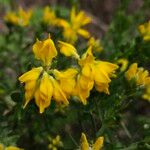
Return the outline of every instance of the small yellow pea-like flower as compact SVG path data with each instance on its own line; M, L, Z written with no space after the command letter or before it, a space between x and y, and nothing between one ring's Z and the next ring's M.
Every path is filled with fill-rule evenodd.
M73 45L70 44L65 42L59 41L60 52L66 56L68 57L71 56L76 57L74 58L79 59L79 56L76 49Z
M117 60L117 64L120 65L120 71L122 72L126 70L128 66L128 60L124 58L121 58Z
M51 78L53 85L54 90L53 91L53 97L57 103L62 103L66 105L70 104L69 103L67 99L67 95L64 93L59 84L54 78Z
M4 16L4 20L7 22L11 23L15 25L24 26L28 26L29 24L30 19L32 15L32 10L24 11L26 10L24 10L20 7L18 11L19 12L9 12Z
M142 97L144 98L142 99L148 100L150 103L150 85L146 87L146 91L144 93Z
M61 88L58 82L51 76L45 71L44 71L42 67L37 67L39 68L34 68L31 70L22 75L19 79L22 83L25 83L25 102L24 109L31 99L35 98L35 102L36 104L39 108L39 112L42 113L44 112L45 108L46 108L50 105L51 101L52 96L53 97L55 101L59 103L63 103L66 105L70 104L69 103L67 99L67 97Z
M78 72L75 68L70 68L64 71L59 71L55 69L53 72L55 76L55 77L59 83L60 86L63 91L67 96L69 98L72 94L76 84L76 79L75 79Z
M90 86L89 87L85 85L86 89L86 93L85 91L81 92L82 91L81 89L81 83L83 83L82 80L78 83L77 81L77 84L80 84L80 86L78 85L79 88L75 88L77 89L75 90L80 89L77 95L78 95L83 103L83 104L87 104L86 99L89 95L90 90L95 86L96 90L100 92L106 92L104 93L109 94L109 84L111 81L110 77L112 77L115 71L118 67L116 64L114 64L107 62L103 61L99 61L95 60L95 58L92 53L92 47L89 47L86 52L82 55L81 59L78 60L78 62L81 67L81 76L85 78L84 80L88 82ZM83 93L83 95L80 94ZM83 98L84 96L84 100Z
M78 96L81 102L85 105L87 104L87 99L90 95L90 91L93 87L94 85L94 81L85 76L81 74L82 75L78 75L75 88L73 94L73 95Z
M101 42L98 38L97 40L93 37L91 37L88 41L87 46L89 46L87 47L92 46L95 51L100 52L104 49L103 48L101 44Z
M72 44L75 43L78 38L78 35L80 35L85 38L89 38L90 37L90 33L86 30L82 28L84 26L90 23L91 22L91 18L86 15L85 12L81 11L77 14L76 15L76 11L74 7L73 7L70 14L70 22L67 21L63 19L59 19L58 23L59 25L59 26L63 27L63 35L67 42L72 43Z
M83 150L90 150L88 149L97 150L101 150L103 146L104 141L104 137L98 137L95 143L90 147L85 134L83 133L82 132L81 139L81 144L80 149Z
M139 28L138 26L139 31L143 37L144 41L150 41L150 21L148 21L148 22L141 25L139 25Z
M57 26L57 22L58 18L56 16L55 11L51 8L47 6L44 8L43 17L43 22L46 24L55 26L56 24Z
M40 113L43 113L46 107L47 108L50 104L53 91L53 87L52 82L49 76L46 72L42 70L42 67L38 67L40 68L34 68L30 71L27 72L20 77L19 76L19 80L23 83L25 83L25 102L24 109L26 106L32 98L35 98L35 102L36 104L39 108Z
M54 43L52 39L49 37L49 38L43 41L41 41L37 40L35 44L33 46L33 52L35 56L35 58L42 61L44 66L48 66L50 65L53 58L57 56L57 51Z
M30 25L29 24L29 22L32 15L32 10L25 11L20 7L18 12L19 24L19 25L24 26Z
M145 86L150 85L150 78L149 73L146 69L145 71L144 68L138 68L138 64L136 63L135 63L131 64L131 65L125 74L125 77L128 78L126 79L130 81L131 79L135 79L137 85L141 85Z

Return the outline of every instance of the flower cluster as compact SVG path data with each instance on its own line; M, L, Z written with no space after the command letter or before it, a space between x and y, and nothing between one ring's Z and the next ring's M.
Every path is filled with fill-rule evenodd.
M70 21L65 21L67 20L61 19L59 20L59 24L62 28L63 26L63 35L66 41L70 43L74 44L78 38L78 34L85 38L89 38L90 37L90 33L86 30L82 28L84 26L90 23L91 22L91 18L86 15L85 12L81 11L77 14L75 8L73 7L70 13Z
M103 146L104 138L105 137L98 137L94 144L91 146L89 146L89 144L87 140L86 135L83 133L82 132L81 139L81 144L80 149L83 150L91 150L89 149L96 150L101 150Z
M20 7L18 11L16 12L10 12L12 11L8 12L7 13L4 17L4 19L5 21L14 25L23 26L28 26L29 24L30 19L32 15L32 11L30 10L26 11L24 10Z
M139 68L138 69L138 65L137 63L133 63L129 68L127 72L126 71L125 75L127 79L127 80L131 81L129 80L135 80L136 84L139 86L144 86L142 87L146 88L146 92L143 96L143 98L148 100L149 102L150 100L150 89L149 91L150 87L150 76L148 70L143 70L145 69L141 67Z
M63 146L63 144L61 140L61 137L58 135L54 138L49 137L50 144L48 145L48 149L52 150L56 150L61 147Z
M37 40L33 47L33 51L35 58L43 62L41 67L34 68L27 72L22 75L19 79L21 83L25 83L25 103L24 107L34 98L37 106L39 107L40 113L43 113L45 109L50 105L52 99L58 103L62 103L68 106L69 102L68 99L72 96L77 96L83 104L87 104L87 99L90 95L90 91L95 87L97 91L102 92L109 94L109 84L111 81L110 77L113 75L118 66L114 64L108 62L96 60L92 52L92 47L89 47L85 53L80 57L75 47L71 44L60 41L59 42L60 53L64 54L67 57L73 56L78 62L78 66L72 67L62 71L55 69L51 69L51 65L53 58L57 56L57 51L53 41L50 37L43 41Z

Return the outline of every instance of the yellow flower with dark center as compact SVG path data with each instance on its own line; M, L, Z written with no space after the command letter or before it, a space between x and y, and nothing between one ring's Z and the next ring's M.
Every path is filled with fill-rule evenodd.
M70 14L70 22L67 21L63 19L59 19L58 23L59 25L59 26L63 27L63 35L67 42L72 43L72 44L75 43L78 38L78 34L85 38L89 38L90 37L90 33L86 30L82 28L84 26L90 23L91 21L91 19L84 13L86 12L81 11L77 14L76 15L76 11L74 7L73 7Z
M87 140L86 135L83 133L82 132L81 139L81 144L80 149L83 150L91 150L89 149L96 150L101 150L103 146L104 141L104 137L98 137L95 143L91 146L89 146L89 144Z
M139 31L143 37L144 40L146 41L150 41L150 21L148 21L148 22L141 25L140 24L138 28L139 30Z
M57 21L58 19L56 15L54 10L51 8L47 6L47 7L44 8L43 17L43 22L46 24L55 26L53 25L57 25Z
M149 73L146 69L145 71L144 68L138 68L138 64L137 63L133 63L129 68L125 74L125 77L128 78L126 79L130 81L131 79L135 79L137 85L141 85L146 86L150 84L150 78Z
M122 72L126 70L128 66L128 60L124 58L121 58L117 60L117 63L120 67L120 71Z
M32 11L30 10L26 11L21 8L19 8L18 12L9 12L4 16L4 20L7 22L11 23L15 25L24 26L28 26L29 24L30 19L32 15Z
M91 46L94 48L92 49L98 52L100 52L104 49L103 48L101 44L101 42L98 38L97 40L93 37L91 37L88 41L87 45L88 47Z
M49 38L43 41L41 41L37 40L35 44L33 46L33 51L36 59L40 60L42 61L44 66L48 66L50 65L53 58L57 56L57 51L54 43L52 39L49 37Z

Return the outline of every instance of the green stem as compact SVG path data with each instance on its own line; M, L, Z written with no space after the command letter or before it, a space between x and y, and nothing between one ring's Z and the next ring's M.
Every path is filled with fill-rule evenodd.
M96 97L95 99L94 102L95 100L95 105L97 110L100 121L102 122L102 116L98 106L98 103Z
M132 137L124 122L121 122L121 125L125 132L127 136L131 139L132 139Z

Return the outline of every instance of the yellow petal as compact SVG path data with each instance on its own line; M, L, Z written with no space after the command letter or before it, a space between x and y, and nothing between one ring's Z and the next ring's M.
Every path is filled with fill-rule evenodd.
M73 92L76 83L75 78L78 72L77 70L73 68L70 68L64 71L61 71L61 72L55 69L54 72L55 77L59 82L60 86L63 91L67 96L67 98L71 97L69 96L72 95L72 90Z
M40 113L43 113L45 109L46 108L50 105L51 101L51 99L53 91L53 87L52 82L49 76L45 71L40 82L40 84L38 88L35 93L35 100L36 104L39 108L40 109Z
M95 150L101 150L102 146L103 148L104 137L99 137L94 144L92 149Z
M55 79L51 77L51 78L53 85L53 90L54 88L53 93L53 97L56 102L61 103L61 102L65 104L66 105L70 104L69 103L65 94L61 88L59 84Z
M78 34L87 39L90 37L90 34L87 30L83 29L78 29L77 32Z
M76 58L77 59L79 59L79 55L78 55L77 51L74 46L70 44L65 42L59 41L60 52L66 56L69 57L67 56L72 56Z
M5 150L23 150L23 149L13 146L8 146L10 147L6 147Z
M33 51L36 59L38 59L42 61L45 66L51 65L50 64L53 58L57 56L57 51L55 47L54 42L49 38L43 41L41 41L37 40L37 41L33 46Z
M43 22L49 25L57 25L57 20L58 22L57 18L58 19L56 16L55 11L50 8L51 7L46 6L44 9L43 18Z
M137 63L133 63L129 68L125 74L125 76L127 79L128 80L132 80L130 79L135 78L137 71Z
M57 26L59 26L65 28L65 29L70 27L70 25L66 20L62 19L57 19Z
M81 150L89 150L89 145L85 134L83 133L82 132L81 139Z
M24 10L20 7L18 12L19 16L18 14L19 20L19 24L22 26L27 26L29 23L30 19L32 15L32 10L24 11L26 10Z
M24 82L35 80L37 80L39 76L42 71L42 67L37 67L39 68L34 68L31 70L25 73L21 76L19 77L19 81L23 83Z
M91 80L88 78L82 75L79 75L77 78L77 82L73 92L73 95L78 96L81 102L85 105L87 104L87 98L88 98L90 94L90 90L92 89L94 84L93 80Z
M63 35L66 41L72 44L74 44L77 40L78 38L77 33L73 28L69 26L70 27L64 28Z
M97 91L102 92L103 92L109 95L110 94L109 89L109 84L107 83L98 83L100 84L95 84L95 87Z

